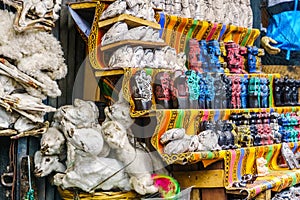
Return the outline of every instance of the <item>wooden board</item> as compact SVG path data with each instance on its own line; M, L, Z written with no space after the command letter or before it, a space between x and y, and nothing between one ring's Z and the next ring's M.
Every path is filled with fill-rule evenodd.
M95 77L109 76L118 75L124 74L124 70L120 68L120 69L104 70L95 71Z
M225 190L224 188L215 188L217 189L211 188L207 188L209 189L202 189L201 195L201 199L204 200L217 200L221 199L223 200L227 199L226 195Z
M132 16L128 14L122 14L116 17L104 20L99 22L98 24L99 28L104 28L112 25L116 23L117 22L123 21L124 22L130 27L133 27L142 26L142 25L151 27L154 29L161 29L160 24L159 24L156 22L154 22L146 20L136 17Z
M224 170L218 169L220 170L207 170L195 171L191 171L173 172L173 174L174 178L178 181L181 187L186 188L193 186L195 188L213 188L224 187L224 181L223 183L224 177Z
M103 46L100 48L102 52L103 51L113 51L118 48L125 45L136 46L142 46L144 48L158 48L163 47L168 45L164 42L153 42L149 41L135 40L123 40L115 43L114 43Z
M85 2L68 2L67 5L69 5L72 9L77 10L75 9L80 9L95 8L97 6L97 2L95 1L89 1Z

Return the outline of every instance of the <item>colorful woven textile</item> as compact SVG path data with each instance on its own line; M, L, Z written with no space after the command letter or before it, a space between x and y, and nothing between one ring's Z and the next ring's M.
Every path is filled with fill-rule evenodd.
M226 42L233 41L243 46L250 45L251 47L261 32L257 29L250 29L231 25L227 25L196 20L189 18L184 18L177 16L172 15L168 15L164 13L157 13L155 17L158 22L163 28L160 32L161 38L165 40L168 45L174 48L179 52L183 52L187 51L187 46L188 42L191 38L199 40L203 40L204 39L208 41L213 39Z

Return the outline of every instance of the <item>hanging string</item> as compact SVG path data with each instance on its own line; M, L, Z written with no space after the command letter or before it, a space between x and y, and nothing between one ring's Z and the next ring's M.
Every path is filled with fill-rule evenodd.
M34 195L34 190L32 189L31 178L31 166L30 168L31 164L30 161L30 157L28 154L27 158L28 170L28 178L29 186L29 190L26 195L25 200L35 200Z

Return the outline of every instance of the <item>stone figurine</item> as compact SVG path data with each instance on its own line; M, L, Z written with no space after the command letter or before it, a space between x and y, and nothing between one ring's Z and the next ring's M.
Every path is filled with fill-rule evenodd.
M299 169L300 167L297 160L296 159L294 154L287 143L283 142L282 144L281 151L282 155L286 162L289 168L289 169L293 169L295 168Z
M264 176L268 174L269 174L268 167L266 166L267 162L267 160L262 157L256 159L257 171L257 175L260 176Z
M189 42L189 52L188 57L189 65L189 69L194 70L200 72L202 72L203 71L201 67L201 61L199 59L200 49L198 41L195 39L190 39Z
M131 92L133 100L135 104L135 110L148 110L151 108L152 104L152 88L151 83L152 79L150 75L147 75L145 71L143 70L139 70L141 71L137 71L132 77L130 82L131 88Z

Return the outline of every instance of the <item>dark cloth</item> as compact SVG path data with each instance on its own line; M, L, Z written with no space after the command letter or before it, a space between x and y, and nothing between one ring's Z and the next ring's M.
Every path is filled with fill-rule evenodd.
M265 50L265 54L262 58L262 64L265 65L285 65L300 66L300 52L298 51L291 51L290 56L290 60L287 60L286 58L287 50L281 50L280 54L272 55L268 54Z

